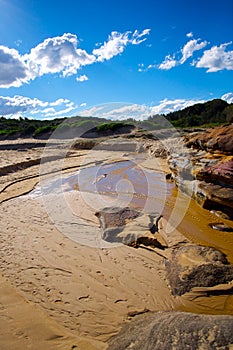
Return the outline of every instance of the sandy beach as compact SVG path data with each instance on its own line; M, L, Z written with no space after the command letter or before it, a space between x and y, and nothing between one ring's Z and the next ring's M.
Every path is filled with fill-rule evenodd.
M231 263L233 259L233 245L231 233L224 232L221 237L215 232L209 231L208 222L217 222L217 218L190 200L183 219L176 228L166 233L167 219L176 205L177 189L170 184L166 205L163 211L162 231L169 247L164 251L149 247L135 248L123 245L115 246L110 245L103 246L95 241L101 234L100 224L94 213L104 204L117 204L113 197L105 194L96 202L96 194L81 191L76 183L72 183L72 189L63 192L61 198L58 192L47 197L31 191L36 189L42 177L48 181L56 177L55 171L51 176L50 171L53 167L53 161L47 162L47 175L39 178L40 160L44 151L43 143L30 140L18 140L10 143L11 147L6 147L6 140L0 143L1 169L1 221L0 238L1 252L0 261L1 267L0 302L0 349L92 349L106 349L108 340L119 331L123 324L138 314L150 311L169 310L180 310L218 314L233 314L233 302L231 293L206 297L206 289L193 291L181 297L173 297L167 281L164 260L168 258L174 246L188 241L216 247L225 253ZM99 166L130 159L131 153L79 150L72 150L67 154L62 166L64 176L72 174L83 169ZM165 173L170 172L164 159L156 160L148 157L143 164L143 170ZM228 291L233 285L222 286ZM58 153L62 144L54 147ZM180 201L187 199L181 196ZM16 148L12 147L15 142Z

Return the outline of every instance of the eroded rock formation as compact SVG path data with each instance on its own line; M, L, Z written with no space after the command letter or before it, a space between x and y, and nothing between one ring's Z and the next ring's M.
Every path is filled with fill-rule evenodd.
M147 313L142 315L136 316L134 320L124 326L120 332L111 340L108 350L144 350L162 350L175 349L184 350L211 349L228 350L233 342L233 316L227 316L200 315L189 313L168 311L170 312L165 312Z

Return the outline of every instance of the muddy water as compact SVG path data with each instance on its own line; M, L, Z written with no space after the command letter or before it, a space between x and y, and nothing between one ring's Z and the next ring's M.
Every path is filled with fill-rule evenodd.
M136 207L142 211L146 212L161 213L168 221L175 206L176 208L176 215L180 217L177 228L182 234L195 243L214 247L219 249L227 255L229 261L233 264L233 233L220 231L214 229L209 226L210 223L224 223L232 227L232 221L221 219L208 211L200 207L194 200L190 200L186 195L179 192L173 183L166 181L164 173L157 171L152 171L142 168L139 163L127 160L118 162L85 168L76 173L71 174L65 176L61 179L55 179L43 185L42 189L32 191L32 195L53 193L60 192L68 192L72 190L78 190L84 192L91 192L97 195L104 194L120 198L122 203L123 202L130 206Z
M208 211L200 207L194 200L190 200L186 195L179 192L173 183L167 182L163 173L161 172L145 170L137 163L130 161L119 162L87 168L74 174L66 176L59 180L52 181L42 188L43 194L59 191L67 192L73 190L96 193L97 196L103 194L120 199L121 204L132 206L146 212L160 213L169 221L174 208L176 208L176 215L179 217L177 229L186 237L194 243L213 247L218 249L225 253L230 263L233 263L233 233L215 230L208 225L211 223L218 223L222 222L232 227L233 225L231 221L220 219L216 216ZM212 291L205 291L188 293L177 299L177 303L176 308L180 310L212 314L233 314L233 285L232 288L216 292Z

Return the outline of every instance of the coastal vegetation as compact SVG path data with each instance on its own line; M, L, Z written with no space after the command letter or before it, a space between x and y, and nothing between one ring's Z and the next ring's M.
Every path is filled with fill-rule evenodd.
M38 120L19 117L19 119L0 117L0 138L3 139L23 137L45 138L50 136L54 130L58 129L63 134L71 135L71 133L82 136L82 134L88 131L96 132L97 134L106 133L117 133L121 128L122 132L125 129L131 130L135 127L139 128L139 130L150 130L164 128L158 121L158 116L154 115L143 121L137 121L130 119L123 121L110 121L104 118L75 116L70 118L59 118L51 120ZM229 124L233 122L233 103L230 104L220 99L215 99L204 103L199 103L181 110L173 112L163 116L176 128L209 127L225 124Z

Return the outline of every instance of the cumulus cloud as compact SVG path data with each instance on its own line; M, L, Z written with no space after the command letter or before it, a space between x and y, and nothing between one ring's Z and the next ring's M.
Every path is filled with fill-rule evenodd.
M89 80L87 76L86 75L82 75L78 77L76 77L76 80L80 82L81 82Z
M186 37L190 38L193 37L193 33L191 32L190 32L186 34Z
M0 73L0 87L4 87L7 88L11 86L18 87L24 82L27 81L28 70L24 61L16 49L10 49L4 46L0 46L0 68L1 66Z
M159 66L159 69L164 70L169 70L177 65L177 62L174 57L172 57L169 55L167 55L164 60Z
M188 41L181 50L182 54L182 57L180 61L180 64L183 64L188 58L192 57L194 52L200 50L206 46L207 45L207 41L198 42L201 40L199 39L194 39L189 41Z
M35 119L36 116L41 119L48 116L52 117L61 116L65 116L78 107L73 102L67 99L63 99L61 98L55 101L50 102L46 101L42 101L36 98L31 98L23 96L17 95L13 97L5 96L0 96L0 115L7 117L12 117L16 118L20 116L34 117Z
M85 50L78 47L79 43L77 36L75 34L65 33L61 36L58 36L46 39L35 47L31 49L29 53L22 55L16 50L4 46L0 46L0 87L5 88L14 87L18 87L35 79L46 74L59 74L64 77L75 75L81 67L106 60L108 60L124 51L125 47L129 44L138 45L145 41L150 30L146 29L140 33L137 29L133 33L129 31L124 33L112 32L107 41L100 47L96 49L90 54ZM78 81L83 81L88 78L84 75L78 78Z
M86 65L91 64L95 61L95 57L92 55L90 55L84 50L77 48L78 42L77 35L66 33L59 37L48 38L31 50L29 54L24 55L24 58L27 63L28 68L32 75L33 79L35 74L35 76L43 76L41 75L52 73L52 74L61 72L64 77L76 74L78 69L82 66Z
M92 53L97 57L97 61L102 62L105 60L109 60L115 56L120 54L124 51L125 47L129 44L138 45L147 39L144 37L149 34L150 30L149 29L145 29L141 33L136 30L133 34L129 31L125 32L126 33L121 33L114 31L109 35L108 39L102 46L97 49L94 49Z
M225 94L220 98L223 100L224 100L229 103L233 103L233 93L231 92Z
M207 72L215 72L226 69L227 70L233 70L233 51L226 51L227 46L228 46L233 43L231 42L227 43L225 43L218 46L214 46L210 49L209 50L205 50L203 55L198 61L196 64L197 69L198 68L207 68Z

